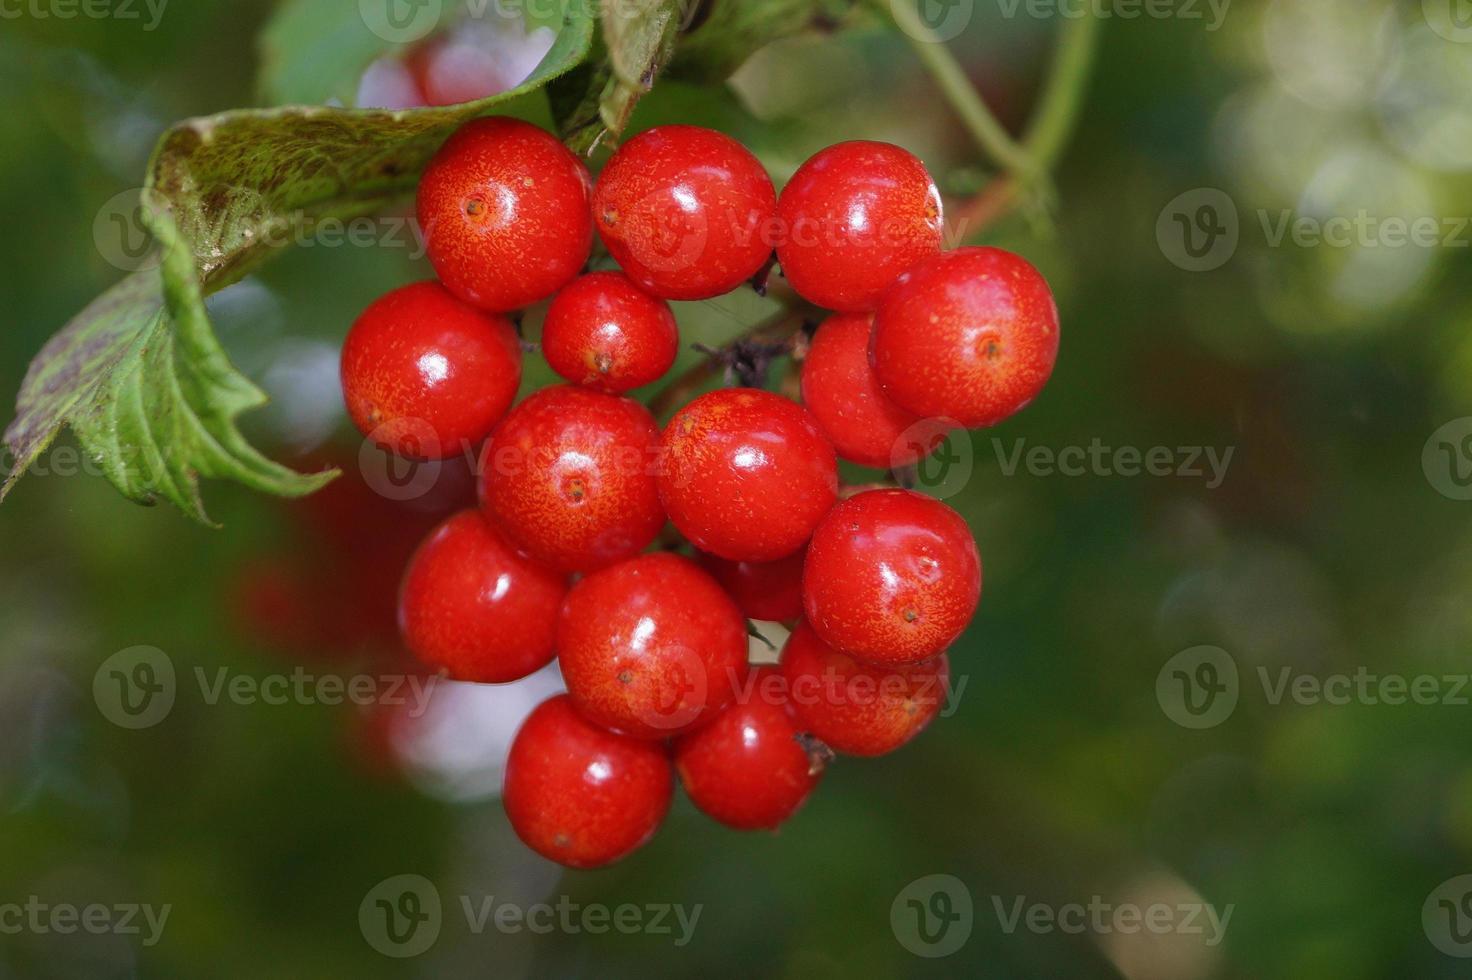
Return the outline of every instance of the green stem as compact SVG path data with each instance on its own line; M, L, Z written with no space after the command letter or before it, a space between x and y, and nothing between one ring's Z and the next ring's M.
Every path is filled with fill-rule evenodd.
M1031 174L1034 165L1028 155L1011 137L983 101L963 69L945 44L923 20L916 9L907 3L881 4L891 9L896 23L916 54L933 77L945 97L981 148L1002 168L1014 174Z
M1091 74L1098 41L1100 20L1093 16L1084 16L1072 20L1064 27L1044 91L1024 138L1026 151L1039 171L1051 171L1073 130L1082 104L1087 80Z

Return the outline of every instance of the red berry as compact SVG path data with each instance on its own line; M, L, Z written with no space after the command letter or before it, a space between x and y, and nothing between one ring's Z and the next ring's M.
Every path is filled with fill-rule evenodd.
M805 607L808 621L826 643L863 661L884 665L915 663L937 656L950 646L970 622L979 600L982 580L981 560L966 520L943 503L911 491L888 489L862 492L834 508L812 537L804 572Z
M440 279L454 294L484 309L499 312L516 310L552 295L579 273L591 253L590 177L580 160L550 134L530 124L505 117L475 119L453 134L427 166L418 189L418 218L425 237L427 254Z
M595 272L575 280L558 294L545 317L541 347L552 369L570 382L618 395L660 379L672 366L678 350L678 326L667 303L641 290L620 272Z
M579 716L567 695L559 695L543 703L527 718L513 741L505 769L503 802L512 827L524 843L543 856L570 867L586 869L608 865L628 855L650 839L665 816L672 795L673 779L666 749L662 744L628 738L596 727Z
M609 160L594 189L593 211L602 240L630 278L647 290L666 299L699 300L725 294L754 276L771 256L770 225L776 210L775 188L760 162L736 140L712 130L682 124L653 128L631 139Z
M403 457L444 459L466 451L466 447L480 442L511 406L521 381L521 350L514 328L506 318L485 314L456 299L439 284L429 280L392 291L370 305L349 331L341 355L341 377L346 405L357 427Z
M659 429L646 407L632 400L569 386L555 386L536 392L516 407L496 429L482 456L481 497L483 506L513 542L538 561L561 571L587 572L638 554L654 540L665 523L655 476Z
M774 561L800 549L836 500L837 474L835 453L809 414L794 402L760 389L734 388L714 391L694 400L673 417L663 434L659 475L660 496L673 523L697 548L734 561Z
M571 696L582 714L599 725L637 737L662 739L692 728L731 702L747 675L747 633L741 613L713 579L688 560L668 552L641 556L588 576L573 587L562 607L557 636L560 665Z
M965 248L935 257L902 276L884 297L876 314L872 351L876 375L888 396L903 408L927 418L948 419L967 429L994 425L1023 409L1042 390L1052 373L1060 343L1058 312L1048 285L1035 268L1019 256L998 248Z
M826 645L809 624L803 623L790 635L782 655L782 671L787 683L789 701L800 727L838 753L859 756L877 756L893 751L917 736L939 713L947 696L948 662L944 655L917 664L888 667L865 664Z
M756 620L786 622L801 617L803 608L802 577L806 552L804 548L784 558L769 562L732 561L701 552L695 556L705 570L711 574L736 603L746 617Z
M798 737L799 731L788 706L781 674L769 667L754 673L748 694L704 726L677 739L674 748L676 769L687 794L699 809L721 823L740 830L775 829L800 808L818 782L821 774Z
M798 293L817 306L844 312L873 311L883 291L908 269L941 251L943 233L942 201L935 183L920 160L899 147L883 142L855 141L830 146L807 161L786 185L779 200L778 215L784 238L776 247L783 273Z
M944 426L923 420L893 404L882 391L871 367L869 352L872 318L867 314L838 314L828 319L817 331L803 364L801 381L803 402L842 458L870 467L893 469L913 464L935 450L946 439Z
M399 608L401 630L409 650L430 666L446 669L452 679L485 683L504 683L524 678L553 660L557 616L567 589L565 578L536 564L517 552L476 510L461 512L440 525L420 547L410 564L402 586Z

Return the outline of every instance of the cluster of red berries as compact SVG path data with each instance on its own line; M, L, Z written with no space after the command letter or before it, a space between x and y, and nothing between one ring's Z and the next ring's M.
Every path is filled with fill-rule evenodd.
M942 252L941 197L921 162L896 146L851 142L821 152L798 171L779 198L757 158L725 134L690 126L657 127L626 142L593 183L583 163L547 132L513 119L472 121L448 141L423 174L417 209L438 281L398 289L371 305L347 336L341 367L347 404L359 428L404 456L441 457L480 444L480 509L452 516L418 550L401 589L400 626L416 656L459 681L514 682L558 658L568 693L538 707L515 738L505 772L504 803L516 832L537 852L575 868L616 861L648 840L668 810L675 769L697 807L733 828L775 828L801 806L831 753L870 756L892 751L918 734L940 710L949 676L945 652L972 619L981 591L981 562L968 524L943 502L900 488L840 493L837 460L897 468L927 455L950 428L991 425L1026 406L1050 376L1059 342L1057 314L1045 280L1023 258L989 247ZM803 405L755 387L704 393L679 410L661 431L650 411L624 393L662 377L675 360L679 332L667 300L705 300L737 288L768 266L774 250L784 276L804 299L837 312L817 330L802 365ZM511 408L521 380L522 344L507 314L550 297L540 348L567 384L542 389ZM796 624L776 667L749 668L747 618ZM647 552L669 521L696 553ZM596 232L623 271L585 272Z

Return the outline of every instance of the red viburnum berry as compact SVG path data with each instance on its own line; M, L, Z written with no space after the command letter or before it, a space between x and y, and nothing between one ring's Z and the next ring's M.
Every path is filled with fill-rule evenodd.
M696 557L701 566L711 574L736 603L746 617L756 620L786 622L801 617L803 608L802 577L806 552L804 548L784 558L768 562L732 561L699 551Z
M474 119L451 136L427 166L419 186L417 210L428 256L444 286L459 297L489 311L509 312L549 297L578 274L588 260L592 247L591 180L583 163L552 135L528 123L504 117Z
M503 803L512 827L523 842L543 856L573 868L587 869L608 866L649 841L668 811L674 782L665 745L615 734L587 722L576 712L568 695L559 695L543 703L526 719L513 742L504 773Z
M834 508L814 533L803 572L806 617L820 637L831 646L866 662L884 665L914 663L933 658L946 650L969 624L977 606L983 581L980 557L969 526L959 514L941 502L910 490L884 489L862 492Z
M677 322L667 303L639 288L625 276L616 272L594 272L576 279L559 292L549 308L543 327L541 348L551 367L567 381L615 395L658 381L675 362L679 339Z
M503 317L488 315L455 298L438 283L430 281L395 289L370 305L349 331L341 354L341 378L345 401L355 426L401 456L419 459L448 459L481 442L511 406L521 381L521 350L513 325Z

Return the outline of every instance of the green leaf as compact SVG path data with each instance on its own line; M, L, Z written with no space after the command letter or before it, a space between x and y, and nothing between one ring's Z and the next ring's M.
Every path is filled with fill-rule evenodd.
M568 15L552 49L529 80L511 92L463 106L396 112L310 107L234 111L180 123L164 134L154 152L145 184L143 218L164 253L160 271L136 273L98 299L65 327L34 360L18 399L17 416L4 434L15 460L0 489L0 500L66 423L72 425L85 450L122 493L144 503L162 495L200 521L207 521L198 493L197 476L233 479L270 494L301 495L317 489L335 474L299 475L264 458L245 442L233 421L241 412L264 403L265 395L232 367L217 341L205 310L204 297L243 277L292 239L289 229L309 231L317 221L371 214L413 193L420 173L444 139L467 120L491 111L524 116L545 115L545 104L528 95L581 62L591 47L594 26L586 16Z

